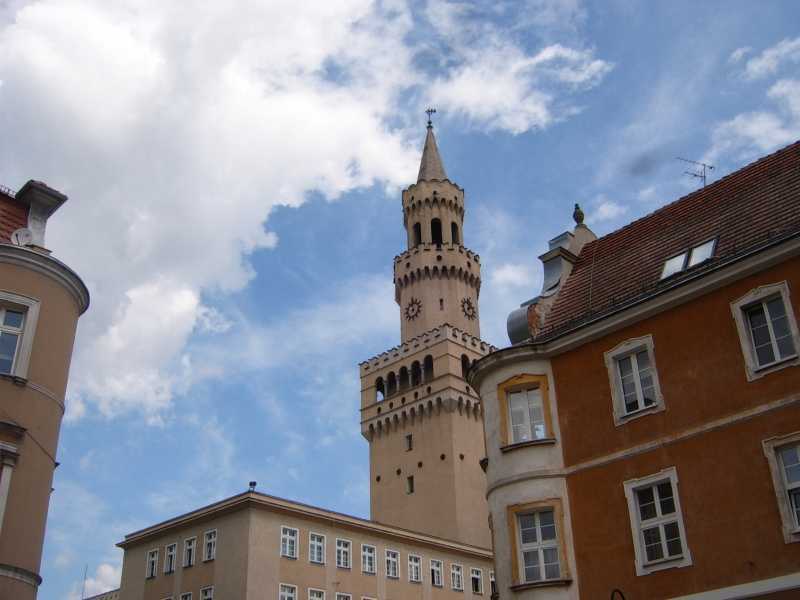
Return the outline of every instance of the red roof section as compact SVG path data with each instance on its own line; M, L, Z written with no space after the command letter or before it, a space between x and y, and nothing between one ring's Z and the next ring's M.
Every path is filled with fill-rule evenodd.
M800 232L800 141L795 143L757 161L618 230L585 245L545 320L544 327L534 339L552 337L578 326L593 318L612 311L637 298L655 293L679 281L784 235ZM665 260L712 238L718 239L712 260L661 281L661 275Z
M27 227L27 223L28 207L14 198L13 192L0 186L0 243L10 243L10 234L17 229Z

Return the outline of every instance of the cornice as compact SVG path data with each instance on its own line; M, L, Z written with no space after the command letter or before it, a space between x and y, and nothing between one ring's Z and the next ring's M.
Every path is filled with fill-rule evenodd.
M63 286L74 298L79 310L79 314L83 314L88 309L90 301L89 291L79 276L65 264L55 258L27 248L8 244L0 243L0 263L10 264L34 271L46 276Z

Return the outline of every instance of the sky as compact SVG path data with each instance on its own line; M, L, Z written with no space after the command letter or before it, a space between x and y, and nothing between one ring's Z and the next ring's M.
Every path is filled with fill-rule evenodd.
M710 182L800 137L800 8L795 1L637 2L630 0L409 1L395 0L163 2L159 0L0 0L0 184L16 189L35 177L70 196L48 225L47 246L82 276L92 295L91 307L79 322L43 556L41 600L78 599L85 566L87 595L118 586L122 555L115 543L134 530L245 490L250 479L264 492L366 517L369 505L368 446L360 434L358 363L399 343L400 312L393 299L392 262L405 243L399 192L415 180L425 131L425 107L436 106L435 131L449 177L466 190L465 245L482 256L481 337L506 346L505 316L520 303L538 294L542 275L539 260L549 239L572 227L573 203L581 203L590 227L601 236L698 188L678 156L713 164Z

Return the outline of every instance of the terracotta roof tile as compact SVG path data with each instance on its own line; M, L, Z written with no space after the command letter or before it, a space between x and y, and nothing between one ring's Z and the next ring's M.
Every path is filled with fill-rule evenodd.
M0 190L0 243L6 243L10 242L10 235L17 229L27 226L27 207L22 203L16 200L10 191L7 192L4 188Z
M635 298L658 290L681 279L777 237L800 232L800 142L796 142L652 213L584 246L572 271L561 290L536 340L553 337L586 321L591 317L610 311ZM712 238L718 239L714 254L710 261L662 281L660 277L667 259Z

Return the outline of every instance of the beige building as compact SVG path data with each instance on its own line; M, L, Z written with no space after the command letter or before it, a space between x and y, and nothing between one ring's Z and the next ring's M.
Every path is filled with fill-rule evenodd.
M417 182L401 194L408 248L394 259L395 296L401 315L401 344L361 364L361 432L370 445L371 517L370 521L261 494L252 490L129 535L119 545L124 551L120 600L212 600L216 598L296 600L369 600L479 598L491 596L494 578L484 474L479 462L485 457L481 402L464 378L472 363L495 349L479 338L478 299L480 288L480 258L463 245L464 191L447 179L430 121Z
M46 520L56 460L59 432L63 414L68 375L78 317L88 308L89 294L81 279L68 267L53 257L45 247L45 231L47 220L68 198L38 181L28 181L17 193L0 187L0 599L28 600L35 598L41 579L39 574Z

